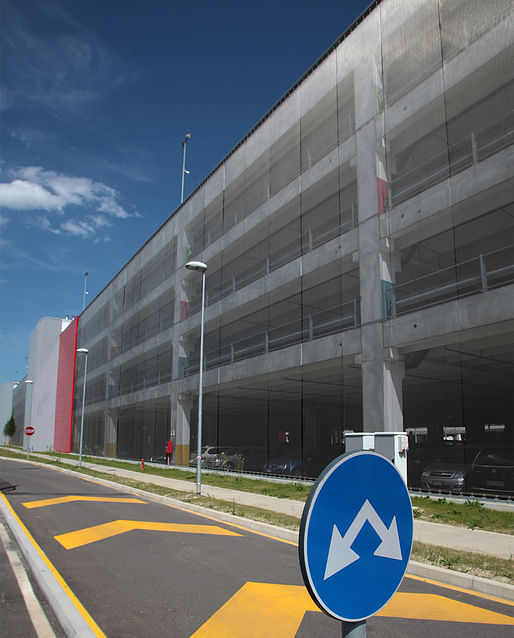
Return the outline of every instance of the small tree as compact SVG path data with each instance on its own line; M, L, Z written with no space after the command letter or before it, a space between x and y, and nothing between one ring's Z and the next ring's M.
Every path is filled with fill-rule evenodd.
M3 430L4 434L8 439L12 439L16 431L16 425L14 417L12 415L6 423Z

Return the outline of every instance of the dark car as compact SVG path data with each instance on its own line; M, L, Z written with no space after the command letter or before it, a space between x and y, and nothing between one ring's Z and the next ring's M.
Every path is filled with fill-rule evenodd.
M283 455L270 459L270 461L263 466L263 471L268 474L288 476L301 476L303 473L303 463L301 450L294 450Z
M278 457L270 459L270 461L264 465L263 472L267 474L272 474L286 476L313 478L317 477L323 468L330 462L331 458L330 454L325 450L317 449L302 453L302 450L295 450Z
M490 447L483 449L478 453L473 462L471 468L471 488L473 492L496 495L505 495L514 496L514 451L512 448Z
M264 463L267 458L267 448L260 446L244 446L233 449L230 454L227 454L224 460L223 469L230 471L260 472Z

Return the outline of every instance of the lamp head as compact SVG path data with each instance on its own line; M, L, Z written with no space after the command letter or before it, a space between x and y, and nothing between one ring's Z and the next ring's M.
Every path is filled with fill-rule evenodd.
M200 261L190 261L185 264L185 266L187 269L196 271L204 273L207 269L207 265L204 263Z

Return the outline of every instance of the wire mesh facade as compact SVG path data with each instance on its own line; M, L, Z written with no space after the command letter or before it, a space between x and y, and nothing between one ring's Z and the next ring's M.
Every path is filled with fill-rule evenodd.
M261 121L133 257L80 316L79 346L89 348L84 442L90 452L133 458L163 457L165 440L174 439L174 462L187 465L196 444L198 390L201 276L183 267L190 258L207 263L203 440L207 445L246 449L242 470L287 466L285 472L313 476L342 450L343 431L409 431L411 443L409 482L418 486L423 467L450 445L464 465L484 446L512 446L514 322L513 125L513 14L509 0L383 0L371 8ZM77 367L75 407L80 405L83 379ZM80 411L76 408L73 437L77 448Z

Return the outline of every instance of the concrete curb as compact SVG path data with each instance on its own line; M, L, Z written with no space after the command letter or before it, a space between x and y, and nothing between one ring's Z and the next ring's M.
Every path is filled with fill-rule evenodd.
M0 500L0 511L17 542L32 572L58 619L67 636L71 638L98 638L99 634L93 631L83 616L74 604L65 588L61 585L52 571L7 505L2 497Z
M94 480L98 482L125 492L140 496L197 513L207 517L245 528L269 536L292 543L298 544L298 532L211 509L194 504L167 497L105 479L95 477ZM510 601L514 601L514 586L507 583L482 578L472 575L414 561L410 561L407 568L407 574L436 581L440 583L463 588L478 593L497 597ZM76 475L77 472L64 467L57 467L35 461L30 462L64 472ZM11 459L26 462L26 459ZM141 481L145 478L138 475Z
M408 566L407 573L419 577L445 583L445 584L470 590L477 593L500 598L514 602L514 586L509 584L483 578L472 575L446 569L421 563L414 561L410 561Z

